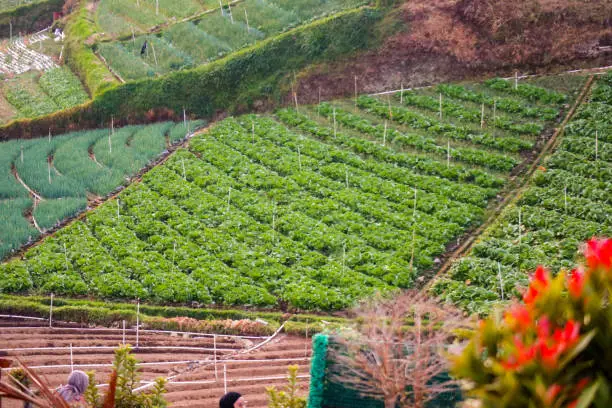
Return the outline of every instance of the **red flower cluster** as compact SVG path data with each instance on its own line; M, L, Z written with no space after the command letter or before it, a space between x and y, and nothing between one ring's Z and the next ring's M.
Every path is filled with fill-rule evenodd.
M527 291L523 296L523 300L526 305L531 306L536 300L540 294L547 288L550 283L551 279L549 271L542 266L538 266L536 270L534 275L531 280L530 285Z
M514 341L514 353L509 356L506 361L502 363L505 369L516 370L537 359L546 367L550 369L555 368L560 356L575 345L579 338L580 332L580 324L572 320L568 321L564 328L557 328L551 333L551 324L547 318L543 317L538 321L536 329L537 336L533 344L526 346L521 339L520 335L515 336Z
M606 239L602 240L592 239L587 244L585 254L587 264L590 268L595 269L602 268L609 271L612 266L612 239Z

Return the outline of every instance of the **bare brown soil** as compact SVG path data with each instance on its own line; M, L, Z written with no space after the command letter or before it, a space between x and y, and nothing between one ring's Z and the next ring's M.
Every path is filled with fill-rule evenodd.
M401 33L391 36L377 49L344 60L311 68L299 75L297 89L300 103L316 103L320 90L322 99L354 95L354 77L358 77L358 93L367 93L400 88L400 84L409 87L488 76L512 75L515 71L535 73L559 72L565 69L612 65L612 53L609 46L612 41L612 6L609 0L414 0L403 3L396 12L403 21L404 29ZM289 92L284 99L285 104L293 104L293 97Z
M245 395L251 408L262 408L267 406L265 387L275 385L281 387L286 384L287 367L292 364L299 364L299 376L309 375L310 340L302 338L280 335L264 346L251 352L244 352L263 340L218 337L216 342L218 350L217 376L215 378L214 352L210 350L175 350L168 347L180 346L213 349L214 343L212 337L140 333L139 348L134 350L135 357L142 363L160 362L164 364L141 366L141 380L150 381L158 377L172 377L168 384L166 397L172 407L217 407L219 397L224 394L223 371L225 365L228 390L235 390ZM22 322L0 318L0 349L8 354L8 358L18 357L30 367L64 365L68 367L35 368L36 372L42 374L51 387L56 387L65 382L70 372L70 344L73 348L73 360L75 365L92 364L110 364L113 358L113 349L123 341L121 330L84 330L80 328L54 328L42 327L46 322ZM106 384L111 367L78 367L74 369L93 370L99 383ZM135 330L128 330L125 343L135 344ZM302 378L303 394L307 391L308 378ZM46 347L66 347L59 350L32 350ZM92 346L110 347L103 349L78 349ZM26 325L40 326L26 328L20 327ZM189 362L177 364L178 360Z

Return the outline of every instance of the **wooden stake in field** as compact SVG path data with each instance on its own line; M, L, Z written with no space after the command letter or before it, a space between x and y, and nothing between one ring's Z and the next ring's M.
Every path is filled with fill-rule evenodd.
M347 190L349 187L349 175L348 168L345 164L345 172L346 186Z
M295 106L296 112L300 113L299 112L298 100L297 91L297 81L295 72L293 73L294 79L292 86L293 93Z
M245 19L247 28L247 32L251 31L250 30L248 16L246 8L244 9L245 15Z
M137 307L137 311L136 320L137 318L136 325L136 348L140 347L139 346L139 320L140 301L138 298Z
M47 160L48 162L48 180L49 184L52 184L51 171L51 164L49 159Z
M333 111L333 124L334 134L334 138L336 138L337 134L337 129L336 114L336 110L334 106Z
M231 23L234 24L233 13L232 13L230 0L228 0L228 9L230 17Z
M49 144L51 143L52 133L51 135L51 130L49 127L48 140Z
M400 99L400 103L403 104L403 95L404 91L403 80L401 83Z
M214 365L215 381L219 380L218 379L217 362L217 335L215 334L213 335L214 353Z
M482 103L481 110L481 129L484 128L485 121L484 120L484 113L485 107L484 103Z
M156 15L160 14L159 13L159 0L156 0Z
M131 28L132 36L133 44L136 50L135 34L134 28L132 25Z
M388 123L385 119L384 126L383 141L382 146L384 147L386 143L387 132L388 124Z
M182 162L183 178L186 182L186 171L184 162L184 158L182 158L181 162Z
M225 363L223 367L224 383L224 394L227 394L227 366Z
M393 117L393 115L391 105L390 95L388 94L387 94L389 117L392 121Z
M354 76L354 109L356 113L357 111L357 97L358 93L357 82L357 76Z
M109 154L112 154L112 145L111 136L111 132L109 129L108 138Z
M318 92L318 98L317 113L317 117L320 117L320 113L321 97L321 88L319 85Z
M497 101L498 100L494 99L493 112L493 120L495 123L496 119L496 105Z
M54 295L52 292L50 295L50 301L49 318L49 326L51 329L52 325L53 307L53 303Z
M224 15L223 11L223 7L222 0L219 0L220 9L222 17Z
M119 221L120 217L120 200L118 199L116 200L117 206L117 221Z
M501 265L499 261L497 262L498 266L498 277L500 282L501 296L502 302L504 299L504 287L502 273L501 269Z
M519 89L518 88L518 71L515 71L515 90Z

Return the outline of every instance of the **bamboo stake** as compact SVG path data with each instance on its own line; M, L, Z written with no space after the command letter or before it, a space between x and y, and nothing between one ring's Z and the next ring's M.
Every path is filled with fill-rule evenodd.
M120 217L120 201L118 198L116 202L117 204L117 221L119 221Z
M51 329L52 325L53 307L53 303L54 295L52 292L50 295L50 301L49 318L49 326Z
M250 30L248 16L246 8L244 9L245 15L246 24L247 28L247 32L251 31Z
M387 95L388 105L389 114L389 118L392 120L393 119L393 115L391 105L390 97L391 96Z
M222 17L223 15L223 7L222 2L223 1L219 0L221 15Z
M51 143L51 139L52 137L51 133L51 129L49 128L48 140L49 144Z
M401 83L400 101L401 104L403 104L403 95L404 91L403 80Z
M234 24L233 13L232 13L230 0L228 0L228 9L230 16L231 23Z
M51 165L49 159L48 162L48 180L49 184L52 184L51 171Z
M518 88L518 71L515 71L515 90L519 89Z
M140 302L138 298L137 307L137 311L136 334L136 348L140 347L139 346L139 318Z
M484 128L484 113L485 107L484 103L482 103L481 110L481 129Z
M215 379L217 382L218 378L217 361L217 335L215 334L213 335L214 349L214 367Z
M158 61L156 55L156 53L154 47L153 41L151 41L151 48L154 56L154 60L157 68L158 65Z
M354 109L356 113L357 111L357 96L358 92L357 83L357 76L354 76L354 93L355 97L354 104Z
M494 98L493 114L493 119L495 123L496 120L496 106L497 100L495 99Z
M156 0L156 15L160 14L159 13L159 0Z
M184 158L182 158L181 162L182 162L183 178L186 182L186 170L184 162Z
M227 394L227 366L225 363L223 368L224 380L224 394Z
M502 273L501 269L501 265L499 261L497 262L498 266L498 277L500 282L501 296L502 302L504 299L504 289Z
M384 126L383 142L382 146L385 146L386 143L387 131L388 124L386 120L385 119Z

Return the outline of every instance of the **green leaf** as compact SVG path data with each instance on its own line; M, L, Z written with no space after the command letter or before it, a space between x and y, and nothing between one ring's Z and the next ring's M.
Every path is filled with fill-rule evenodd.
M588 408L593 401L600 384L600 380L597 380L582 393L575 408Z
M559 369L560 371L570 362L584 350L588 345L594 337L596 333L596 328L590 332L586 334L565 358L560 362Z

